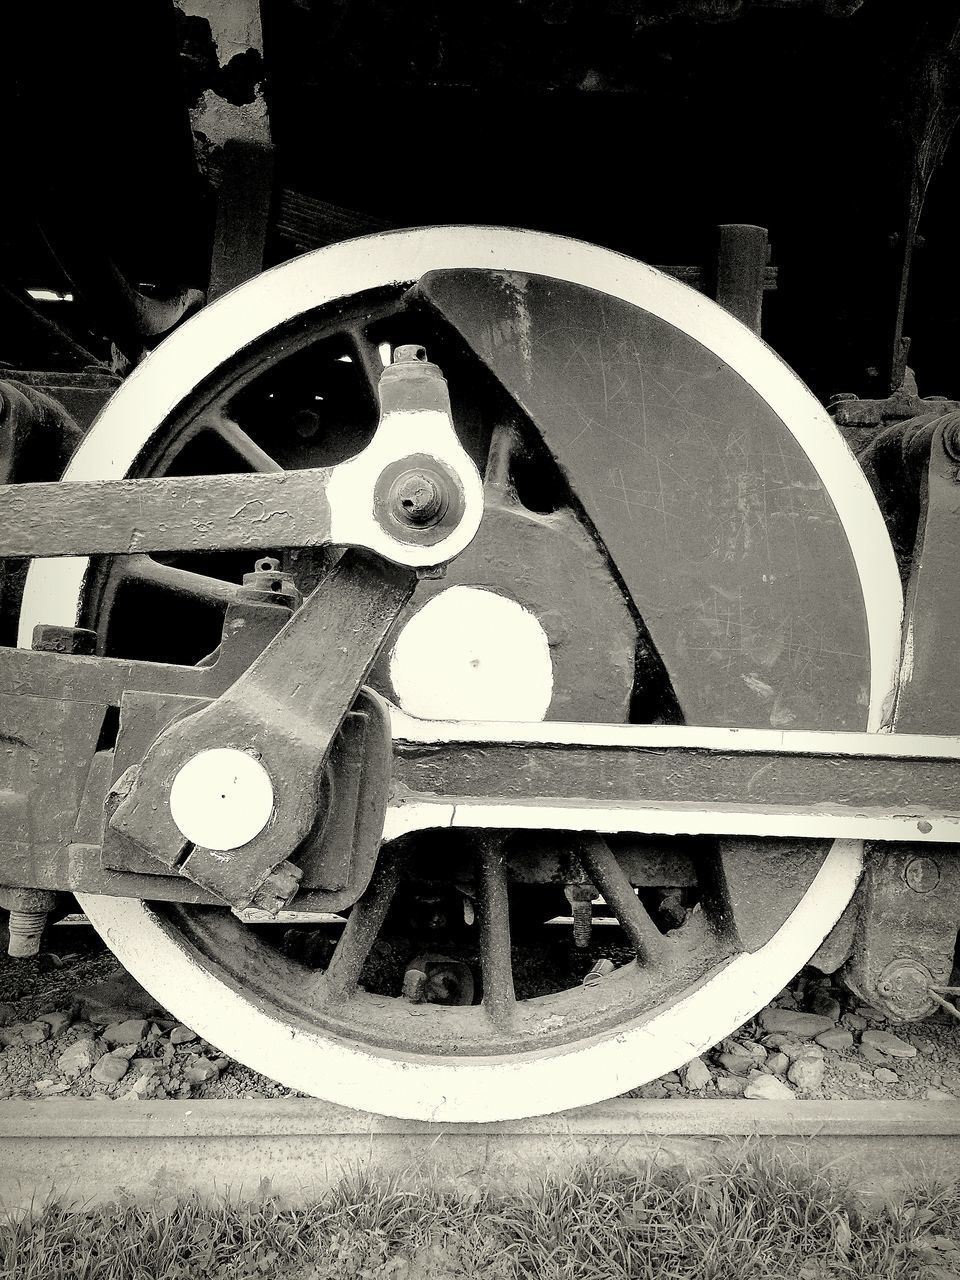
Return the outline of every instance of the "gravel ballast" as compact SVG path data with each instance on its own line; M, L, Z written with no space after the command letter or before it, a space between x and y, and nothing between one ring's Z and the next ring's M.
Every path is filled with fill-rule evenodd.
M69 924L50 929L42 955L20 961L0 956L0 1098L106 1097L119 1101L170 1098L275 1098L297 1094L221 1054L186 1025L180 1024L127 974L90 929ZM960 1097L960 1023L945 1014L919 1023L890 1025L880 1011L863 1005L838 981L811 970L803 972L775 1001L716 1048L654 1082L630 1091L636 1097L871 1099L933 1100Z

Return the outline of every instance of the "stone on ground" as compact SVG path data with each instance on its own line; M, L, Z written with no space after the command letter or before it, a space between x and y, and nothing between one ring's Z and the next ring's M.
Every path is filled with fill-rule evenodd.
M887 1060L887 1055L872 1046L868 1043L859 1045L859 1053L869 1062L875 1066L884 1065Z
M717 1062L721 1067L732 1075L745 1077L756 1065L755 1061L749 1054L742 1052L728 1052L717 1054Z
M795 1097L794 1093L786 1083L771 1075L762 1075L747 1082L743 1091L744 1098L758 1100L772 1100L776 1101L789 1100Z
M768 1007L760 1013L760 1023L767 1032L779 1032L801 1038L811 1039L834 1026L833 1020L823 1015Z
M794 1061L789 1068L787 1074L787 1079L803 1092L812 1092L819 1088L823 1081L825 1066L823 1058L811 1055L801 1057Z
M33 1082L38 1094L41 1098L58 1096L69 1091L71 1086L68 1081L57 1082L50 1079L44 1079Z
M849 1012L845 1012L841 1017L840 1021L843 1026L854 1032L862 1032L867 1028L868 1024L866 1019L857 1013Z
M871 1029L864 1032L861 1043L889 1057L904 1058L913 1058L918 1054L915 1046L892 1033L880 1030Z
M824 1032L815 1037L815 1043L827 1049L840 1052L852 1047L854 1040L852 1031L842 1027L836 1027Z
M712 1077L710 1070L701 1058L697 1057L687 1064L681 1071L681 1081L688 1090L693 1091L705 1088L711 1083Z
M122 1055L114 1054L107 1054L96 1064L91 1073L91 1078L100 1083L108 1086L117 1083L127 1072L129 1065L128 1059Z
M146 1036L149 1025L148 1021L144 1019L127 1019L121 1022L114 1023L106 1027L103 1033L103 1038L108 1045L136 1045Z
M136 1077L130 1087L117 1096L117 1101L138 1101L155 1096L158 1092L162 1095L163 1090L158 1088L158 1082L155 1076L149 1073L142 1074Z
M78 1015L100 1026L135 1017L165 1017L166 1011L126 971L98 982L78 987L74 994L74 1010Z
M792 1062L801 1057L825 1057L825 1051L817 1042L805 1041L801 1042L783 1037L780 1041L780 1051Z
M72 1020L71 1016L68 1012L58 1011L38 1015L36 1021L46 1024L50 1029L50 1036L57 1037L71 1025Z
M180 1045L190 1043L198 1039L198 1034L182 1024L177 1024L171 1031L169 1035L169 1040L172 1045Z
M856 1008L855 1012L867 1021L871 1025L883 1025L887 1020L886 1015L880 1010L874 1007L865 1005L861 1005Z
M57 1059L57 1066L62 1073L70 1078L74 1078L89 1070L96 1064L98 1057L96 1046L92 1039L85 1038L78 1040L64 1051Z
M37 1021L22 1023L15 1023L0 1029L0 1046L5 1047L18 1044L25 1045L36 1045L42 1043L50 1037L50 1028L46 1023Z
M183 1073L185 1079L193 1083L203 1083L219 1075L219 1068L207 1058L201 1055L192 1055Z
M835 1022L840 1018L842 1011L839 1001L830 994L828 990L821 987L814 987L807 1000L807 1008L811 1013L824 1016Z
M718 1092L722 1095L731 1097L743 1095L745 1081L741 1078L726 1076L722 1076L718 1078L716 1083Z
M874 1078L880 1083L891 1084L896 1083L900 1080L897 1073L887 1068L879 1067L873 1073Z

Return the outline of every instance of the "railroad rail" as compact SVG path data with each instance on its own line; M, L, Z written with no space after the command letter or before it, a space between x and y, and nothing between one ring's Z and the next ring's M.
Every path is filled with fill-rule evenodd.
M33 1102L20 1100L0 1104L0 1202L6 1211L24 1209L54 1194L63 1204L107 1204L120 1193L147 1201L158 1195L187 1194L243 1200L270 1192L293 1206L313 1200L353 1170L456 1181L458 1188L518 1185L598 1159L608 1168L634 1170L648 1160L700 1170L721 1155L755 1142L797 1160L829 1165L865 1199L894 1197L918 1177L951 1182L957 1175L960 1102L806 1101L789 1104L760 1101L620 1099L565 1113L490 1124L408 1121L356 1111L313 1099L134 1102L122 1106L74 1099Z

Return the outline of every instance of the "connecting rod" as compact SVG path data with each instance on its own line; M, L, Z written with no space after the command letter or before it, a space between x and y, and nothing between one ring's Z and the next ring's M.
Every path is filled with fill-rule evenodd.
M0 487L0 557L42 557L324 546L330 544L366 548L402 567L440 566L461 552L474 537L483 512L482 487L478 471L459 441L453 425L446 382L437 366L427 361L422 347L398 347L394 362L383 370L378 390L382 415L372 441L356 456L334 467L265 473L21 484Z

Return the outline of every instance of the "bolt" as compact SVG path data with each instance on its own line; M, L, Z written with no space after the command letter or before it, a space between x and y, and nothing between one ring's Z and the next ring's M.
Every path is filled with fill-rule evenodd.
M427 980L427 973L422 969L411 967L406 970L403 981L402 992L404 998L411 1003L421 1003L424 999L424 992Z
M935 889L940 880L940 873L937 864L932 858L922 856L911 859L907 864L903 873L905 881L911 889L918 893L927 893Z
M427 362L427 354L425 348L418 344L406 344L398 346L393 352L393 364L416 362Z
M15 910L10 910L8 922L9 937L8 946L8 956L15 958L24 958L34 956L39 953L42 937L48 914L46 910Z
M303 599L296 585L293 575L281 569L279 560L274 557L262 557L256 561L253 572L244 574L241 592L242 599L254 603L282 605L292 609L298 608Z
M589 884L575 882L566 885L564 891L570 905L573 922L573 935L575 948L582 949L589 947L591 941L593 917L592 906L593 898L597 896L595 888Z
M412 525L423 526L433 524L442 515L446 505L442 489L434 478L421 471L409 471L400 476L392 485L391 497L398 515L404 521Z

